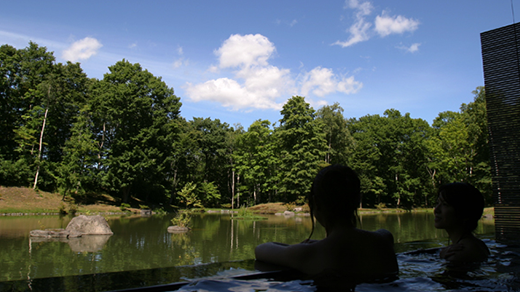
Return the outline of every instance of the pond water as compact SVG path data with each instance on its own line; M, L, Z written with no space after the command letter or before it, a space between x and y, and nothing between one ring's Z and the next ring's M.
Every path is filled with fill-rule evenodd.
M229 214L197 214L192 217L192 231L184 234L169 234L167 231L172 215L146 217L106 217L115 235L109 236L88 236L78 239L57 241L29 238L29 230L48 228L65 228L71 218L50 216L0 217L0 283L0 290L9 281L28 287L25 282L36 284L35 279L79 275L87 275L126 271L161 271L163 280L145 282L146 275L134 274L133 278L142 278L138 285L162 284L205 277L224 277L228 279L234 275L258 272L254 268L254 248L261 243L271 241L297 243L307 238L311 229L310 217L290 217L267 215L268 220L252 221L232 219ZM432 285L432 280L442 290L444 286L431 278L445 270L442 262L434 255L428 253L411 255L406 252L420 249L440 247L447 244L447 237L444 231L434 229L432 212L361 215L359 225L366 230L388 229L393 233L400 266L400 279L389 286L378 284L385 291L394 286L409 285L409 281L418 281L417 285ZM501 246L494 242L494 223L492 219L482 219L476 231L494 251ZM303 285L302 289L288 288L293 290L314 289L305 282L281 282L251 281L246 285L262 285L272 292L283 288L272 288L270 285ZM312 238L319 239L325 237L325 230L318 225ZM213 281L211 285L236 285L241 282ZM112 289L126 288L113 284ZM205 281L199 281L197 285L204 285ZM483 269L489 272L492 266Z

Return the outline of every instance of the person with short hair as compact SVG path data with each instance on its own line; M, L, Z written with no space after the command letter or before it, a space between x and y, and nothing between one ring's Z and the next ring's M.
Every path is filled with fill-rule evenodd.
M313 222L311 236L302 243L290 245L273 242L264 243L257 246L255 250L256 260L292 268L309 275L333 274L339 276L359 277L359 279L385 277L398 274L398 266L393 246L393 236L389 231L382 229L372 232L356 228L357 216L357 208L360 203L360 181L356 173L350 167L338 165L331 165L321 170L315 178L308 197L311 216ZM314 226L314 217L325 228L327 236L321 240L310 240Z
M474 262L486 260L490 254L489 250L483 241L475 237L472 232L476 229L478 222L482 216L485 204L483 195L480 191L468 183L457 182L444 185L439 188L438 195L438 202L434 210L435 218L435 228L447 230L446 231L452 244L441 250L440 257L449 261L458 262Z

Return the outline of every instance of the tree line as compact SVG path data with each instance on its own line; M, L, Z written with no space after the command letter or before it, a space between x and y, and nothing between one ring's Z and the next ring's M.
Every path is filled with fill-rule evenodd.
M269 202L291 202L302 203L320 167L336 163L349 165L359 174L362 184L362 207L391 206L406 208L432 205L436 199L435 188L444 183L458 181L471 182L490 199L491 179L484 87L478 87L474 92L474 101L461 106L458 112L448 111L440 113L430 126L425 120L413 118L394 109L387 109L383 115L368 115L358 118L345 118L339 104L328 105L315 110L300 96L292 96L283 107L280 121L257 120L246 129L239 124L232 126L217 119L197 117L187 121L181 114L181 100L166 83L137 64L122 60L113 65L101 80L87 77L78 63L57 63L52 52L30 41L26 48L18 49L6 44L0 47L0 176L0 184L6 186L23 186L55 192L82 202L101 193L109 193L123 203L137 200L153 206L177 206L234 207Z

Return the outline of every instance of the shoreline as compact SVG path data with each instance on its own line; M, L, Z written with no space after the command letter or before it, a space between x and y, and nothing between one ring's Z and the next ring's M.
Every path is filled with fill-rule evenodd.
M99 199L87 204L76 204L73 200L62 201L63 197L59 194L38 191L22 187L10 187L0 186L0 217L39 216L70 216L70 214L81 215L117 215L121 216L135 214L141 214L145 216L159 214L153 210L143 208L140 201L132 202L132 206L121 209L121 206L117 206L116 199L107 195L98 195ZM433 206L429 207L421 207L409 210L394 208L362 208L357 211L359 215L385 214L415 212L433 212ZM251 212L259 214L269 214L282 213L287 210L287 204L281 203L268 203L264 204L259 204L248 208ZM484 209L483 217L494 217L494 207L488 207ZM208 208L205 210L220 210L235 211L241 208L230 209L224 208ZM162 209L168 214L173 213Z

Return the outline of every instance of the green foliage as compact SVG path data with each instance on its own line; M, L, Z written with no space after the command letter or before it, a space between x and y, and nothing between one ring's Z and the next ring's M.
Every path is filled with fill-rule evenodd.
M238 212L237 215L240 216L252 216L253 214L248 208L242 207L236 212Z
M203 206L195 191L197 185L192 182L189 182L184 186L182 190L178 192L177 196L178 196L180 202L185 204L186 209L194 207L199 208L203 208Z
M293 202L292 203L288 203L284 204L284 208L285 207L287 211L292 211L296 208L297 204Z
M66 215L67 213L65 205L62 203L61 202L59 209L59 214L62 215Z
M158 215L166 215L168 213L162 206L161 208L157 208L153 209L153 212Z
M205 206L213 206L217 205L218 201L221 197L221 196L217 188L214 184L213 182L208 183L203 181L197 189L198 197L201 198L201 204Z
M315 111L302 97L294 96L285 104L281 112L283 117L280 121L280 127L275 130L275 134L277 141L277 145L280 155L278 178L279 182L279 191L283 201L293 201L297 200L299 196L303 196L309 191L312 181L317 173L325 155L327 147L322 123L315 120Z
M237 214L232 216L233 219L252 220L266 220L267 218L265 217L256 215L251 212L248 208L242 207L238 210L238 212Z
M126 211L131 207L130 204L126 203L121 203L120 207L118 207L122 210L120 211Z
M73 215L75 215L77 213L78 209L78 205L74 204L69 204L68 214Z
M252 199L255 204L265 198L271 198L276 192L277 188L276 165L279 164L278 158L275 152L275 147L272 135L273 131L270 129L271 123L266 120L257 120L249 127L248 131L239 135L236 140L236 149L233 155L236 170L239 175L240 183L240 192L241 196L248 199Z
M181 212L174 218L171 221L174 226L184 227L188 227L188 229L191 225L191 216L189 213L185 212Z
M378 210L382 210L386 208L386 204L382 202L378 204L377 203L376 207Z
M343 109L337 102L330 106L326 105L319 109L316 114L316 119L320 122L325 133L325 139L327 144L327 148L325 158L325 163L330 164L346 164L352 149L353 139L347 127L347 121L343 116Z
M133 192L138 193L146 200L151 196L166 195L162 183L169 179L165 176L170 168L169 162L166 158L172 149L177 133L175 120L179 113L180 105L179 98L173 94L173 89L169 88L160 78L154 76L138 64L132 64L127 61L123 60L110 67L110 73L106 74L103 80L94 84L92 106L95 132L99 151L98 157L107 157L100 163L104 170L101 177L102 185L119 195L125 203Z

